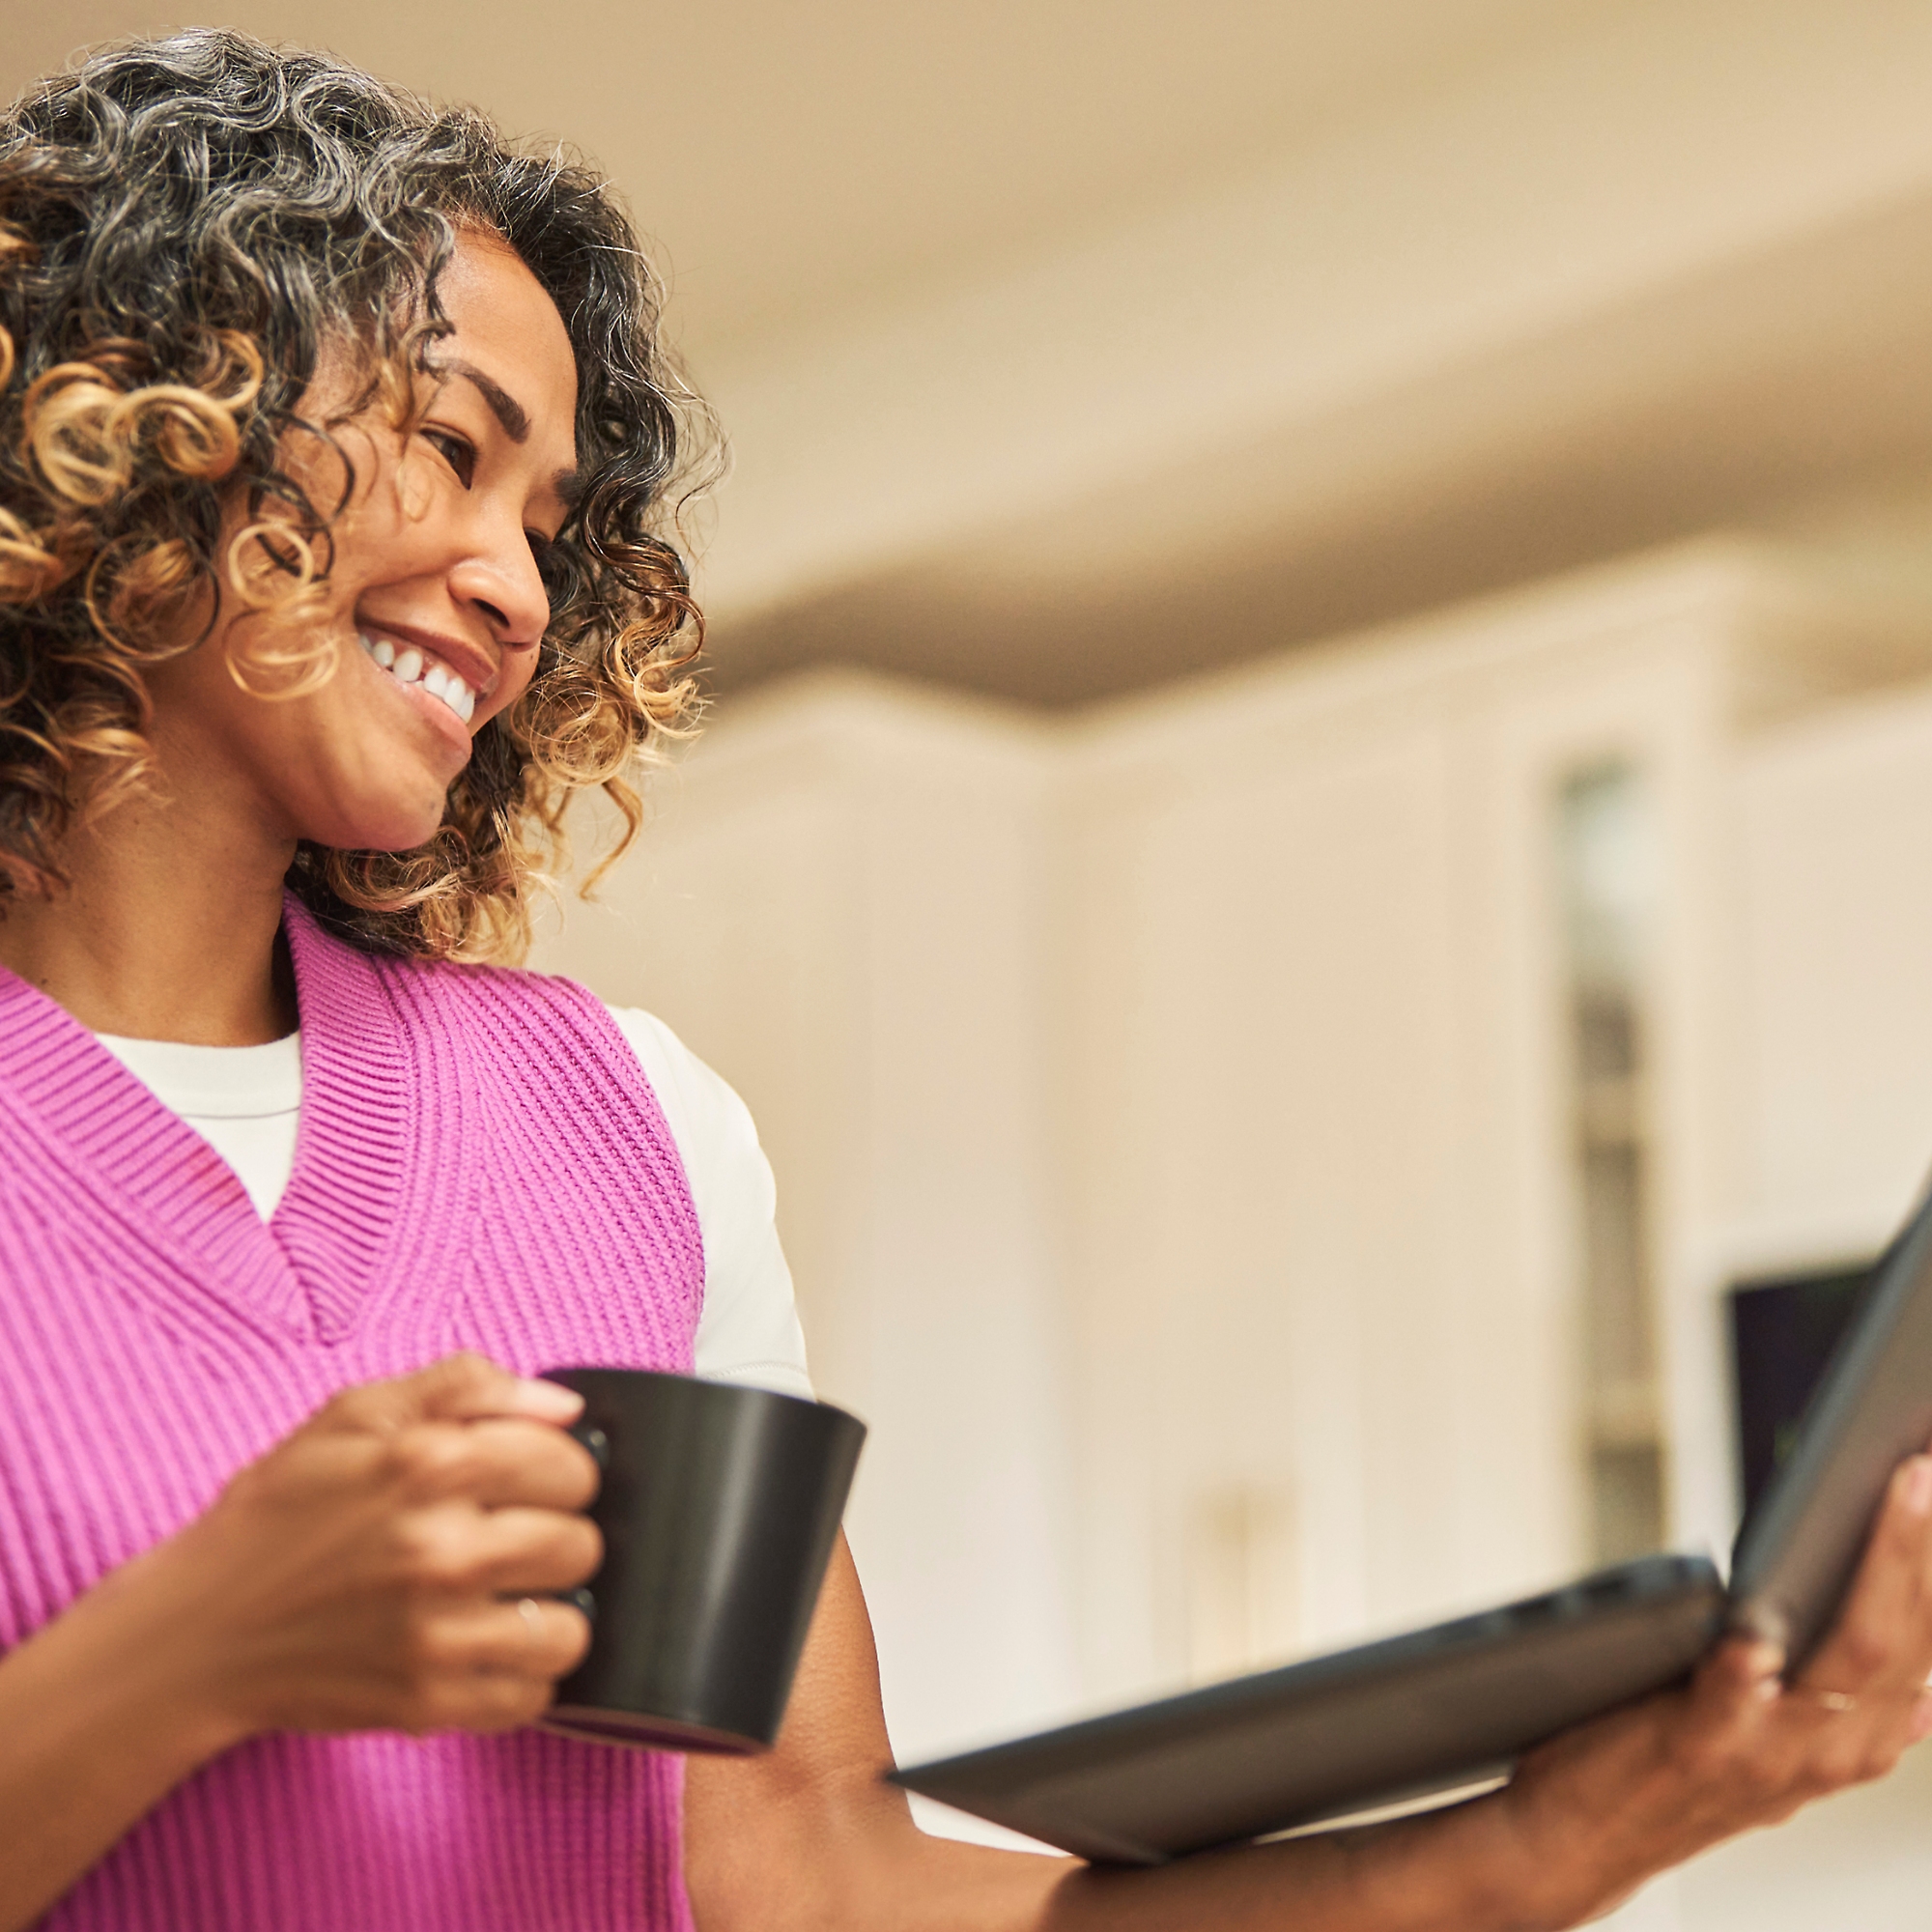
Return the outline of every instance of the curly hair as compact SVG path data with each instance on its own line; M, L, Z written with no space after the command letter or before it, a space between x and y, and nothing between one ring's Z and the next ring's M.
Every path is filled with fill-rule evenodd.
M153 773L144 668L207 640L219 599L298 618L323 594L355 470L332 432L372 406L406 429L432 344L448 332L437 287L464 228L500 236L555 301L577 357L580 496L541 562L553 611L528 689L513 708L481 727L433 839L406 853L299 846L288 884L329 927L369 950L439 958L513 954L527 936L531 883L561 859L564 807L575 790L601 785L635 837L641 810L627 772L691 718L702 624L666 523L705 414L657 344L660 291L631 225L600 176L559 155L519 153L477 112L427 104L324 54L271 47L231 31L198 30L99 51L0 112L0 897L59 887L63 838ZM231 674L268 697L312 689L332 672L334 646L281 621L229 653ZM343 413L315 423L300 414L320 355L348 343L356 393ZM333 448L348 479L337 501L313 502L293 452L313 438Z

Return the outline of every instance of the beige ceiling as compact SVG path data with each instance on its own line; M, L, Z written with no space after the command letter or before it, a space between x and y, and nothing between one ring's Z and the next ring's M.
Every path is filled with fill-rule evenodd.
M849 662L1048 706L1079 703L1315 640L1719 527L1793 537L1827 523L1863 558L1865 527L1895 550L1889 573L1915 578L1914 600L1932 603L1932 190L1739 260L1729 260L1534 336L1461 356L1411 381L1228 440L1151 474L1133 470L1041 516L990 521L967 542L934 544L844 582L781 601L723 631L722 668L741 686L803 664Z
M567 0L537 6L496 0L440 10L376 0L236 0L186 17L328 47L408 86L482 104L514 131L562 137L583 148L617 179L674 272L686 343L699 363L716 344L784 329L926 280L962 280L1120 213L1238 169L1381 98L1586 9L1590 0L980 0L969 8L899 0L726 0L674 7ZM185 16L165 4L105 0L44 9L8 0L0 91L9 94L89 41L162 29Z

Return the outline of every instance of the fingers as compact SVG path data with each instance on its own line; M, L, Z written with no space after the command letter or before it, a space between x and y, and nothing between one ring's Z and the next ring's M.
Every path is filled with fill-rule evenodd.
M553 1425L515 1419L490 1419L468 1425L463 1431L474 1476L474 1486L467 1492L488 1507L518 1503L572 1512L587 1508L597 1495L602 1476L596 1460L583 1445Z
M502 1594L573 1589L590 1580L602 1563L604 1543L596 1525L583 1517L544 1511L510 1508L488 1512L477 1528L469 1575L476 1588Z
M491 1418L469 1423L427 1421L408 1426L384 1440L381 1455L391 1478L411 1502L430 1502L460 1495L489 1508L517 1504L570 1511L585 1508L597 1493L600 1471L587 1450L554 1425L523 1420Z
M386 1573L403 1586L441 1595L485 1595L572 1589L591 1578L602 1561L604 1544L595 1524L581 1515L516 1507L480 1511L463 1500L407 1513L391 1525L393 1558Z
M1729 1782L1748 1785L1762 1773L1772 1788L1781 1783L1784 1755L1769 1730L1775 1706L1782 1693L1783 1651L1775 1644L1743 1635L1724 1638L1696 1669L1685 1698L1668 1719L1669 1755L1676 1769L1694 1784Z
M1747 1636L1732 1636L1719 1643L1695 1673L1691 1686L1690 1721L1692 1728L1717 1733L1750 1725L1759 1718L1765 1706L1778 1696L1784 1654L1778 1645Z
M1912 1458L1895 1472L1849 1597L1835 1626L1799 1678L1798 1689L1849 1695L1861 1699L1895 1699L1902 1705L1915 1701L1932 1668L1932 1455Z
M593 1631L582 1611L574 1605L526 1595L512 1603L499 1605L496 1617L477 1621L475 1662L478 1667L505 1670L519 1674L533 1674L555 1680L575 1669L588 1652Z
M554 1701L556 1683L580 1663L591 1641L588 1622L571 1605L526 1597L514 1602L472 1605L442 1615L423 1627L414 1645L414 1681L401 1716L403 1727L422 1735L441 1731L494 1732L518 1728L535 1721Z
M423 1420L471 1421L489 1417L521 1417L561 1428L581 1414L583 1399L559 1384L541 1379L516 1377L474 1351L459 1351L409 1376L362 1385L335 1398L321 1413L339 1424L387 1435Z
M488 1734L519 1730L539 1720L554 1699L554 1685L550 1679L504 1671L483 1670L445 1673L416 1696L403 1727L422 1736L447 1731Z
M473 1420L489 1416L521 1417L561 1428L576 1420L582 1410L583 1397L559 1384L539 1378L514 1377L479 1356L460 1354L434 1365L409 1380L427 1380L421 1398L425 1416L448 1420Z
M1824 1643L1792 1683L1767 1702L1763 1755L1784 1766L1784 1785L1802 1801L1885 1775L1908 1745L1932 1728L1925 1683L1932 1664L1932 1456L1910 1459L1895 1472L1842 1612Z
M514 1601L480 1603L439 1618L426 1643L436 1668L460 1672L487 1671L554 1681L576 1668L587 1652L591 1638L590 1623L575 1605L527 1595Z

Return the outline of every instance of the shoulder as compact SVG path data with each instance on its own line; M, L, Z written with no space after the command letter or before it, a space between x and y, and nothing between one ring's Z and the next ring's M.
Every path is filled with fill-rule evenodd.
M507 1014L547 1018L562 1011L577 1013L610 1024L610 1009L585 987L566 978L526 968L463 961L441 961L371 954L381 978L393 990L428 1003L498 1009Z
M533 972L487 966L397 961L383 968L393 997L447 1035L461 1035L463 1058L493 1072L487 1084L497 1091L571 1091L590 1100L597 1119L608 1123L623 1116L625 1097L645 1102L641 1115L660 1122L683 1177L702 1253L702 1303L694 1346L698 1375L764 1386L810 1399L812 1391L791 1281L776 1228L776 1185L750 1112L734 1090L655 1015L640 1009L610 1007L574 980Z
M640 1057L601 999L574 980L531 970L477 963L385 958L379 969L387 994L412 1023L433 1033L460 1035L472 1054L480 1054L514 1078L513 1066L522 1065L538 1078L554 1077L561 1068L597 1066L620 1084L634 1085Z
M757 1136L748 1108L733 1089L659 1017L641 1009L612 1007L604 1009L640 1065L686 1157L687 1170L710 1160L757 1151Z
M649 1081L680 1153L704 1239L707 1292L696 1348L696 1373L812 1399L813 1393L790 1276L776 1227L776 1185L750 1111L735 1091L656 1016L639 1009L608 1009Z

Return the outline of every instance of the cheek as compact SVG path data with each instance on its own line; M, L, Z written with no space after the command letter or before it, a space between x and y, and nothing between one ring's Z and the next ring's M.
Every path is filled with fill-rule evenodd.
M479 718L479 724L510 711L528 688L535 674L538 653L537 649L525 649L506 654L503 660L497 688L492 693L487 709Z

